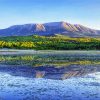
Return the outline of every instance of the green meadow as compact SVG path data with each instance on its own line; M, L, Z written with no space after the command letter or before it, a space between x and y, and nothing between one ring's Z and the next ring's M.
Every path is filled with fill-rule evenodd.
M76 38L72 38L65 36L61 35L57 35L48 37L42 36L32 35L34 36L20 36L4 37L0 37L0 48L18 49L27 49L42 50L100 50L100 38L94 38L86 37Z

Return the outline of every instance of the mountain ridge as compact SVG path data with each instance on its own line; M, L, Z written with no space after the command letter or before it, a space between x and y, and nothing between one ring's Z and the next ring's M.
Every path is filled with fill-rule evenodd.
M5 29L0 29L0 37L9 36L26 36L33 35L48 36L52 36L56 34L67 35L65 36L74 37L100 37L100 30L97 30L89 28L79 24L71 24L63 21L61 22L53 22L41 24L36 23L32 24L28 24L18 25L11 26Z

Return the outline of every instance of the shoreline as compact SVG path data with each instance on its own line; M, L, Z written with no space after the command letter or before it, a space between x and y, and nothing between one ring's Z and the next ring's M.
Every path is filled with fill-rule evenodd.
M25 50L11 49L0 49L0 55L7 55L20 54L77 54L75 55L79 54L92 55L100 55L100 51L98 50Z

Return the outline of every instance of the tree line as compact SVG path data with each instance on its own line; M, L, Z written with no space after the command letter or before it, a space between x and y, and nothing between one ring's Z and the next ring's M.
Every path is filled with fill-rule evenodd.
M0 38L0 48L4 48L19 49L29 49L44 50L100 50L100 38L93 38L85 37L81 38L83 37L79 38L72 38L65 36L60 35L48 37L42 36L33 35L35 36L22 36L18 37L20 36L10 37L4 37Z

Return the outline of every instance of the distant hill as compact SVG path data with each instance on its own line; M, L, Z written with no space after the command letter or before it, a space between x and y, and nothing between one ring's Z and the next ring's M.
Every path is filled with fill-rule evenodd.
M77 24L72 24L65 22L50 22L52 23L38 24L29 24L19 25L15 25L5 29L1 29L0 32L0 37L5 36L27 36L32 35L36 34L34 35L47 36L53 36L57 34L65 35L71 37L100 37L100 30L96 30L88 28L84 26Z

